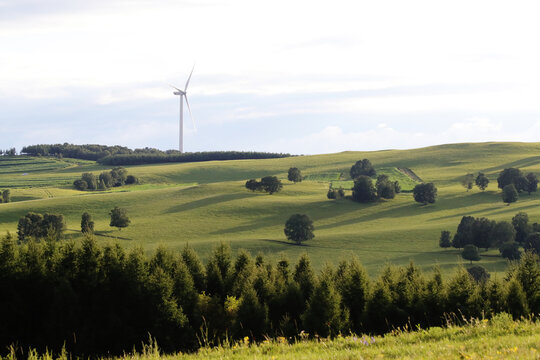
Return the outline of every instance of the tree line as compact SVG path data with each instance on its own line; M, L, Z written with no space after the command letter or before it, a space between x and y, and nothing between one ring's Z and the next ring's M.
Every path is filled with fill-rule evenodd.
M529 218L527 213L523 212L519 212L512 218L511 222L490 220L484 217L477 218L470 216L463 216L452 239L450 231L442 231L439 241L439 246L445 248L453 247L456 248L462 248L464 256L467 260L476 261L480 260L478 249L483 247L486 251L490 248L498 248L502 257L512 260L519 259L521 255L520 247L527 251L528 250L540 255L540 224L536 223L529 223Z
M340 188L336 189L330 186L326 196L330 199L338 199L347 198L362 203L373 202L382 199L393 199L395 195L401 192L401 187L398 181L391 181L387 175L383 174L378 175L375 169L369 159L363 159L356 162L351 168L349 172L350 176L354 181L352 192L352 196L346 196L344 189ZM433 183L423 183L415 186L413 190L413 196L416 201L424 205L436 202L437 190ZM377 178L374 185L373 178Z
M177 150L170 150L164 151L154 148L142 148L132 149L119 145L112 146L93 144L78 145L65 143L63 144L44 144L24 146L20 153L32 156L59 156L78 159L98 161L101 165L109 165L113 166L124 165L131 165L174 162L189 162L219 160L259 159L289 157L291 154L279 153L253 152L225 151L182 153Z
M32 156L59 156L78 159L89 160L97 160L107 156L119 154L129 154L135 152L127 147L117 145L112 146L93 144L78 145L65 143L63 144L43 144L24 146L20 153Z
M436 267L431 275L425 275L413 263L400 267L387 265L376 279L371 279L362 265L354 258L341 262L335 267L327 265L319 273L314 270L307 255L302 255L294 264L283 258L274 263L260 254L253 258L244 250L233 256L229 245L221 244L215 247L205 265L188 245L179 253L160 247L149 256L140 248L125 250L119 245L100 246L89 236L80 243L48 241L27 243L18 247L9 235L0 240L0 319L0 350L14 344L23 351L31 347L41 352L47 349L57 352L64 346L68 352L78 356L116 355L139 348L151 335L165 352L194 350L201 345L215 345L221 341L241 339L246 336L255 341L264 340L265 336L283 336L293 341L300 333L325 337L345 333L382 333L407 324L414 324L423 327L444 325L447 314L457 314L459 319L472 317L490 317L499 312L509 312L516 318L540 313L540 270L537 256L527 252L519 262L513 263L503 278L477 281L462 267L446 279Z
M108 171L103 172L98 176L88 172L82 174L80 179L75 180L73 184L76 189L81 191L88 190L105 190L113 187L117 187L125 185L139 184L139 179L133 175L127 175L128 171L122 167L116 167Z
M11 148L4 150L0 149L0 156L4 155L7 156L13 156L17 155L17 153L16 148Z
M98 162L103 165L110 165L114 166L121 165L137 165L142 164L165 163L192 162L212 161L221 160L265 159L290 157L290 154L282 153L252 152L242 151L210 151L204 152L181 153L177 152L165 153L144 153L122 154L107 156L99 159Z

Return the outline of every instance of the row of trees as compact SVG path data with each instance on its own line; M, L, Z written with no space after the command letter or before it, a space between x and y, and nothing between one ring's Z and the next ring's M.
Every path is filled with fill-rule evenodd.
M388 199L393 199L396 193L401 192L401 187L397 181L390 181L389 177L383 174L378 176L375 185L370 177L366 175L360 175L355 178L352 193L352 200L360 202L371 202L381 198Z
M63 144L44 144L25 146L21 151L22 154L26 154L32 156L59 156L72 158L98 161L100 164L116 166L121 165L131 165L155 163L204 161L217 160L256 159L287 157L291 156L290 154L255 152L241 152L233 151L211 152L182 153L177 150L171 150L163 151L153 148L140 148L132 150L126 147L116 145L110 146L93 144L79 145L65 143Z
M485 174L481 172L480 171L476 177L471 173L466 174L462 180L462 184L467 190L468 191L472 189L474 183L480 190L484 191L487 188L489 184L489 180Z
M233 258L229 246L222 244L216 247L204 265L192 248L186 247L179 253L160 248L148 257L140 247L126 251L118 245L100 246L90 237L77 246L70 242L31 242L17 247L11 238L5 236L0 242L0 316L0 350L16 343L19 349L36 348L40 353L47 349L56 353L64 346L69 353L84 357L119 355L140 347L150 333L165 352L196 349L200 345L213 345L225 340L248 338L259 342L267 336L284 336L294 340L300 333L325 337L345 333L382 333L407 324L423 327L444 325L448 314L456 314L456 320L472 317L489 317L501 312L509 312L516 318L540 313L540 272L538 257L529 253L509 268L504 277L477 282L465 269L461 268L445 279L437 268L427 277L412 263L405 267L386 266L377 278L371 279L362 265L355 258L340 262L337 268L327 265L317 274L306 254L292 264L285 257L274 263L260 255L254 258L242 250Z
M124 185L137 184L139 183L139 179L133 175L128 175L126 169L122 167L116 167L111 170L103 172L98 176L88 172L81 175L81 179L75 180L73 184L75 188L82 191L87 190L103 190Z
M255 159L264 159L290 157L290 154L282 153L252 152L230 151L197 152L189 153L182 153L176 152L146 153L139 153L112 155L98 159L98 162L103 165L109 165L113 166L124 165L134 165L159 163L196 162L207 161L230 160Z
M540 224L536 223L530 224L528 215L523 212L519 212L513 217L511 222L501 221L497 222L483 217L479 218L475 218L471 216L463 216L452 239L450 232L446 230L441 232L441 236L439 242L440 247L446 248L451 247L465 249L469 245L487 250L494 247L499 249L502 256L509 259L518 259L521 255L519 248L522 247L527 250L540 254ZM473 254L474 249L470 246L464 252ZM479 260L477 255L474 260Z
M59 240L63 238L66 227L65 221L63 215L59 214L51 214L47 213L43 214L30 212L19 219L17 229L18 243L25 243L32 240L38 241L43 240ZM132 223L127 215L126 209L115 206L109 213L110 217L110 227L116 227L120 230ZM89 212L84 212L81 217L81 233L89 235L94 233L94 222Z
M126 147L116 145L112 146L93 144L78 145L66 143L62 144L42 144L26 146L22 148L21 153L32 156L59 156L78 159L91 160L97 160L106 156L118 154L129 154L134 152L134 151Z
M7 156L13 156L17 155L17 153L16 148L11 148L4 150L0 149L0 156L4 155Z
M62 238L66 227L63 215L59 214L51 214L47 213L43 214L30 212L19 219L17 229L17 234L19 242L26 242L30 240L48 238L52 240L58 240Z
M7 203L11 202L11 193L9 189L4 189L6 190L0 190L0 203Z

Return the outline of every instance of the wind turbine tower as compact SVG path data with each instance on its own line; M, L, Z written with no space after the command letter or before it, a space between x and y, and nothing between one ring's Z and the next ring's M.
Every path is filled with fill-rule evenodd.
M174 95L179 95L180 107L180 112L179 135L179 150L182 154L183 150L183 103L185 100L192 122L193 118L187 97L187 90L191 77L193 73L194 67L193 67L191 72L185 85L184 90L181 90L171 85L176 91L173 92ZM193 124L195 126L194 121Z

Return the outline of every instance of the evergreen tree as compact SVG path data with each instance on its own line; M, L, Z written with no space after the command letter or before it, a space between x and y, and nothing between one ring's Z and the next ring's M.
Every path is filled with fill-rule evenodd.
M527 316L529 313L529 307L528 307L526 295L519 281L515 279L511 279L508 285L506 300L506 311L512 315L514 319L518 319L522 316Z
M198 292L202 292L206 287L204 268L197 254L189 244L186 244L181 253L182 259L186 265L193 279L194 286Z
M266 333L268 320L268 308L260 302L254 289L250 287L246 287L243 291L241 296L237 314L237 334L239 337L243 337L247 336L254 340L261 340Z
M306 311L302 318L304 328L311 334L316 334L322 337L334 336L341 332L347 320L347 315L342 312L340 306L341 299L340 294L336 291L334 283L332 270L328 267L323 269L320 280L314 289L313 294L309 300Z

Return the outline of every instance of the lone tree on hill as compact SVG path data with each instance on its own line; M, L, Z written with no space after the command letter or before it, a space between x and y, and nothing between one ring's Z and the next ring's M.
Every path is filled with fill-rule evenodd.
M355 179L362 175L370 177L374 177L376 176L376 172L371 163L368 159L358 160L351 168L350 171L350 175L352 179Z
M300 244L304 241L314 239L314 228L312 220L308 216L304 214L295 214L290 216L285 225L284 232L287 238L292 241L297 242L295 243Z
M473 185L474 175L471 173L467 173L462 180L462 183L463 187L467 189L467 192L472 189Z
M354 201L363 202L369 202L377 200L377 194L371 178L365 175L361 175L354 180L354 186L352 192L352 197Z
M93 221L91 216L88 212L84 212L82 215L81 220L81 232L84 234L92 234L94 231L94 221Z
M510 183L510 184L504 186L502 193L502 200L509 205L510 205L510 203L516 202L518 199L518 193L514 184Z
M288 170L288 180L295 183L300 182L303 180L301 172L298 168L294 167L293 167Z
M478 187L479 189L483 191L487 188L489 183L489 179L485 176L485 174L480 172L476 178L475 183Z
M275 176L266 176L261 179L261 186L264 191L270 193L268 194L272 194L281 190L283 185L282 184L280 180Z
M114 206L116 207L109 212L111 218L110 223L111 228L112 227L117 227L120 231L121 229L122 228L127 227L130 223L131 222L126 213L126 211L124 208L120 208L116 206Z
M466 260L470 260L471 265L473 261L479 261L480 259L478 248L474 245L470 244L466 245L465 245L461 254L462 257Z
M417 184L413 190L413 194L415 201L416 201L425 205L429 203L433 203L436 201L437 193L437 189L433 183L425 183L421 184Z

